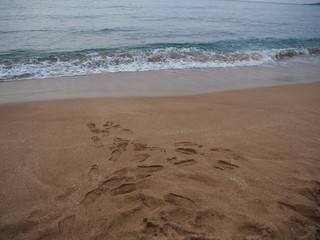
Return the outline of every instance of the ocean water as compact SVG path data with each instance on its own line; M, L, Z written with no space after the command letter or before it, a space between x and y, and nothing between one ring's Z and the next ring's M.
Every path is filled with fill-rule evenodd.
M283 4L230 0L163 0L159 1L145 0L40 0L1 0L0 7L0 81L67 76L129 71L143 71L163 69L202 68L251 66L265 64L285 64L295 61L299 61L320 64L320 6L311 5Z

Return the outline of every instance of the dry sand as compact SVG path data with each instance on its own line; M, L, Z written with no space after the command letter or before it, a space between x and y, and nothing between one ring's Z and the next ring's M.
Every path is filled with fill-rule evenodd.
M135 239L221 240L320 239L320 82L306 84L233 91L191 96L149 98L145 97L78 99L4 104L0 105L0 149L1 155L0 218L0 239L91 239L124 240Z

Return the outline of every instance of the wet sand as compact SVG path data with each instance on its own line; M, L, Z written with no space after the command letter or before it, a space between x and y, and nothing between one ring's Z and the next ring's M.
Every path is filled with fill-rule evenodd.
M0 157L1 161L0 188L0 239L105 239L109 240L150 239L212 240L265 239L320 239L320 127L320 82L221 92L190 96L160 97L125 97L77 99L0 104Z
M254 88L270 86L275 86L320 81L320 68L319 64L308 64L300 62L277 65L269 65L250 67L218 68L174 70L167 70L143 72L123 72L84 76L66 77L53 79L26 80L7 82L0 82L0 103L36 101L77 98L108 97L149 96L179 96L209 93L230 90Z

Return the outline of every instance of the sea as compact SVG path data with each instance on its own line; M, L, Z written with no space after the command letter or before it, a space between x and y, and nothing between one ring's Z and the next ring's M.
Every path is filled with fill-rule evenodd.
M300 62L315 64L320 64L320 5L315 5L229 0L53 0L0 0L0 81L50 78L118 72L150 71L166 69L211 68L228 68L269 64L278 65Z

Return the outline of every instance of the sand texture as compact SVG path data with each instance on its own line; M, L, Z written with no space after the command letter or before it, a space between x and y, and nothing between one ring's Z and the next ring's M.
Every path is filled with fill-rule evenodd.
M251 89L182 97L160 97L154 98L142 97L59 100L43 102L0 104L0 159L1 163L0 210L0 239L48 239L169 240L275 240L320 240L320 83L307 84Z

